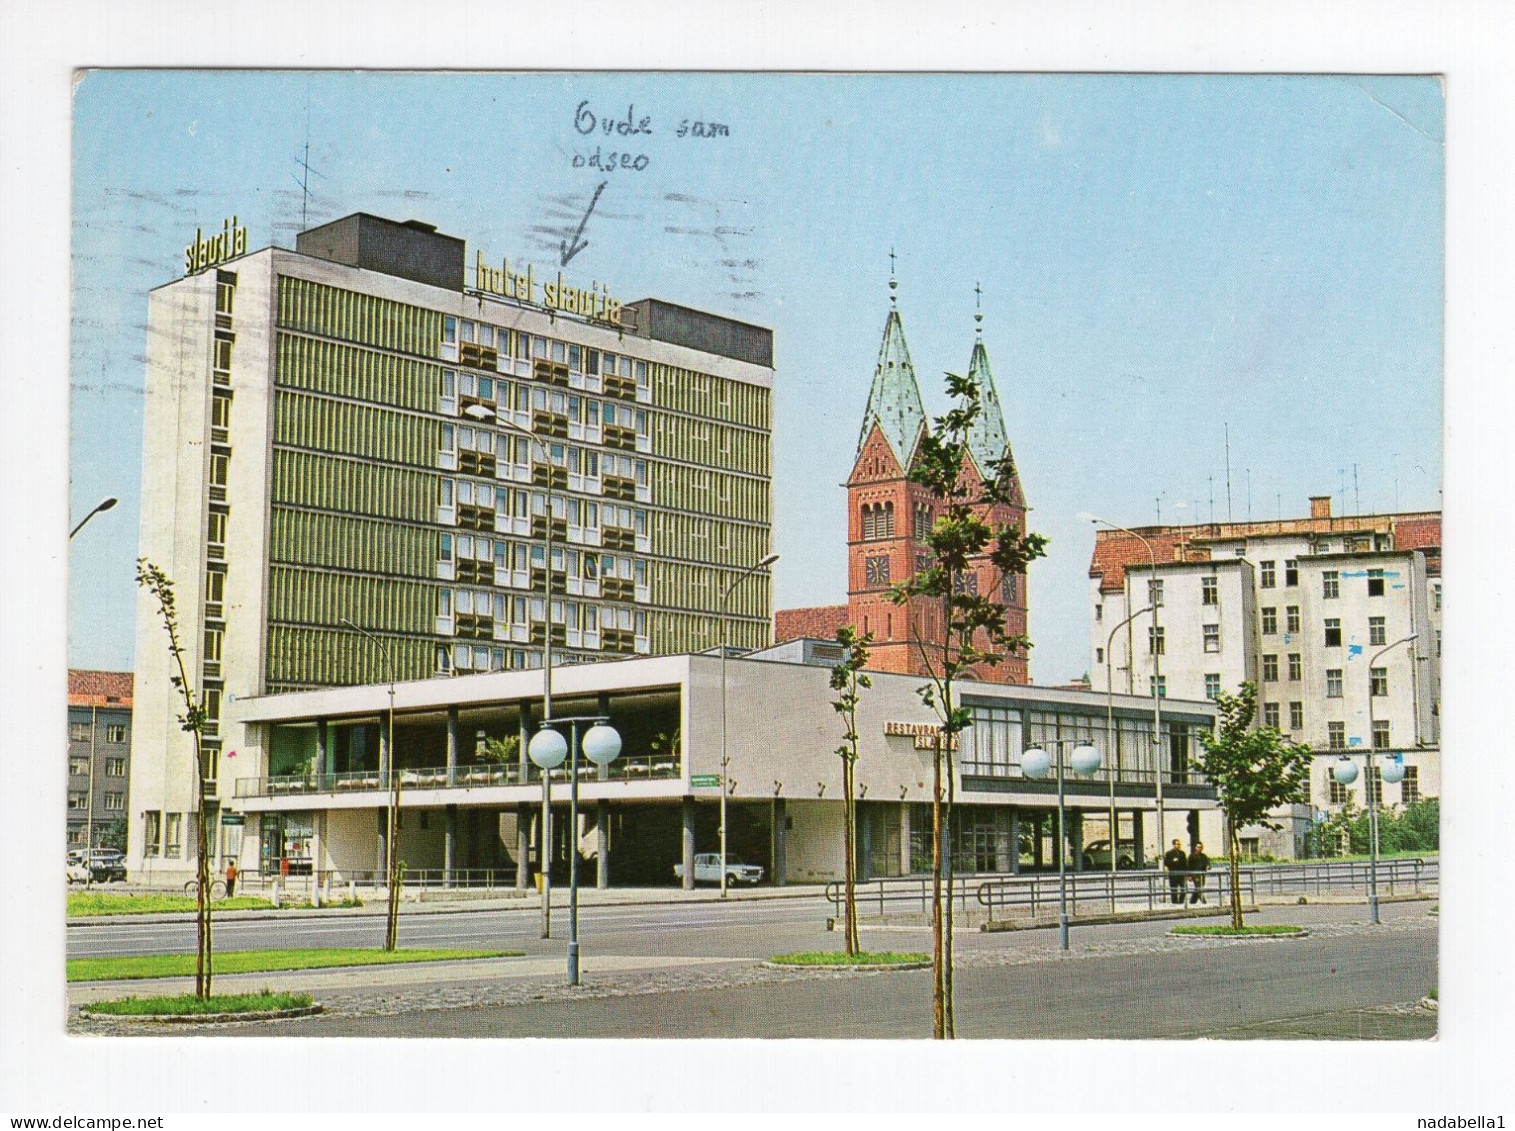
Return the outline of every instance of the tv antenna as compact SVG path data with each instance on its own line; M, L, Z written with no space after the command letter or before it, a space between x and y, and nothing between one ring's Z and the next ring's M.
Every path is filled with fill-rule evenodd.
M301 231L306 230L308 225L309 176L313 173L325 180L324 174L309 165L310 141L310 109L309 96L307 91L306 108L306 128L303 155L294 159L303 171L299 177L292 176L302 190Z

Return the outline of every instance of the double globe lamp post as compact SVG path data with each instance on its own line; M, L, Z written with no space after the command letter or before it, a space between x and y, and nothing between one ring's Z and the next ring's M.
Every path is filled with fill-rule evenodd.
M1022 754L1022 772L1028 779L1044 780L1055 766L1058 795L1058 845L1057 850L1060 898L1060 943L1063 950L1069 950L1069 918L1067 900L1067 847L1065 807L1065 773L1064 748L1072 744L1059 740L1052 743L1057 752L1055 758L1041 747L1030 747ZM1098 749L1088 744L1080 744L1073 747L1070 761L1074 774L1088 778L1098 771L1102 763L1102 757ZM1115 852L1115 838L1112 834L1112 852Z
M570 986L580 985L578 925L578 755L581 748L586 757L598 767L609 766L620 754L622 743L619 733L600 716L560 719L547 718L528 744L528 754L532 762L542 770L545 790L552 772L568 758L570 766L569 878L570 890L570 927L567 951L567 981ZM544 836L542 851L544 873L551 868L551 846ZM570 734L567 740L557 728L567 724ZM580 740L580 725L589 724L587 730ZM550 899L549 890L544 886L543 900Z

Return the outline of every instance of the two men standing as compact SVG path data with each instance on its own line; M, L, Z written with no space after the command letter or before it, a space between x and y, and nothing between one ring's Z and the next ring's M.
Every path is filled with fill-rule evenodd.
M1192 893L1188 901L1192 904L1207 901L1203 894L1206 877L1205 873L1211 868L1211 861L1203 850L1203 845L1196 842L1192 851L1186 854L1179 839L1175 839L1170 849L1163 855L1163 865L1168 875L1171 903L1183 906L1187 881L1192 882Z

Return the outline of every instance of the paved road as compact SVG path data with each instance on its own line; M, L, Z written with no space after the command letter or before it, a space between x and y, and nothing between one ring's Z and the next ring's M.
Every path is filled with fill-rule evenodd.
M751 961L785 949L836 948L837 939L823 930L824 904L789 901L764 905L597 908L585 915L585 986L573 991L562 985L562 941L535 939L535 916L523 911L434 916L437 922L405 924L463 945L492 933L537 957L479 964L287 975L291 988L310 988L333 1012L303 1021L230 1027L226 1035L397 1036L572 1036L587 1032L624 1037L928 1037L930 1021L930 973L847 974L764 970ZM1169 939L1167 922L1077 929L1071 953L1058 952L1055 931L959 935L958 1030L963 1037L1095 1038L1423 1038L1435 1035L1435 1015L1404 1009L1436 983L1436 923L1423 904L1388 905L1383 927L1368 926L1364 907L1271 908L1252 917L1253 922L1301 922L1316 931L1308 940L1219 943ZM865 945L875 949L928 949L930 933L919 930L865 931Z

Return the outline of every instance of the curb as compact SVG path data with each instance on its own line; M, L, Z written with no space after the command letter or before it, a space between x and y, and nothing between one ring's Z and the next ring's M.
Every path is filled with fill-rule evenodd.
M1218 940L1228 942L1242 942L1258 940L1285 939L1297 939L1309 937L1311 933L1308 929L1303 928L1289 932L1274 932L1258 934L1238 934L1234 935L1218 934L1203 934L1181 933L1171 928L1167 933L1167 937L1203 941Z
M208 1023L212 1024L290 1019L316 1015L324 1012L324 1006L318 1002L308 1006L287 1009L231 1013L155 1015L149 1014L116 1014L93 1011L87 1005L79 1007L78 1012L81 1017L116 1023L193 1024Z
M1069 927L1151 922L1159 922L1164 920L1227 916L1231 913L1228 906L1215 905L1212 909L1200 910L1187 908L1183 910L1122 913L1069 918ZM1029 921L1001 920L990 920L977 928L982 932L997 932L1055 928L1059 926L1058 920L1054 917ZM1246 913L1255 912L1259 909L1255 905L1243 908Z
M1421 1008L1433 1012L1439 1012L1439 1000L1428 997L1422 997L1417 1004Z
M933 964L929 961L902 963L811 964L783 963L764 961L759 964L765 968L789 971L798 970L814 970L856 972L869 972L889 970L913 970L930 969Z

